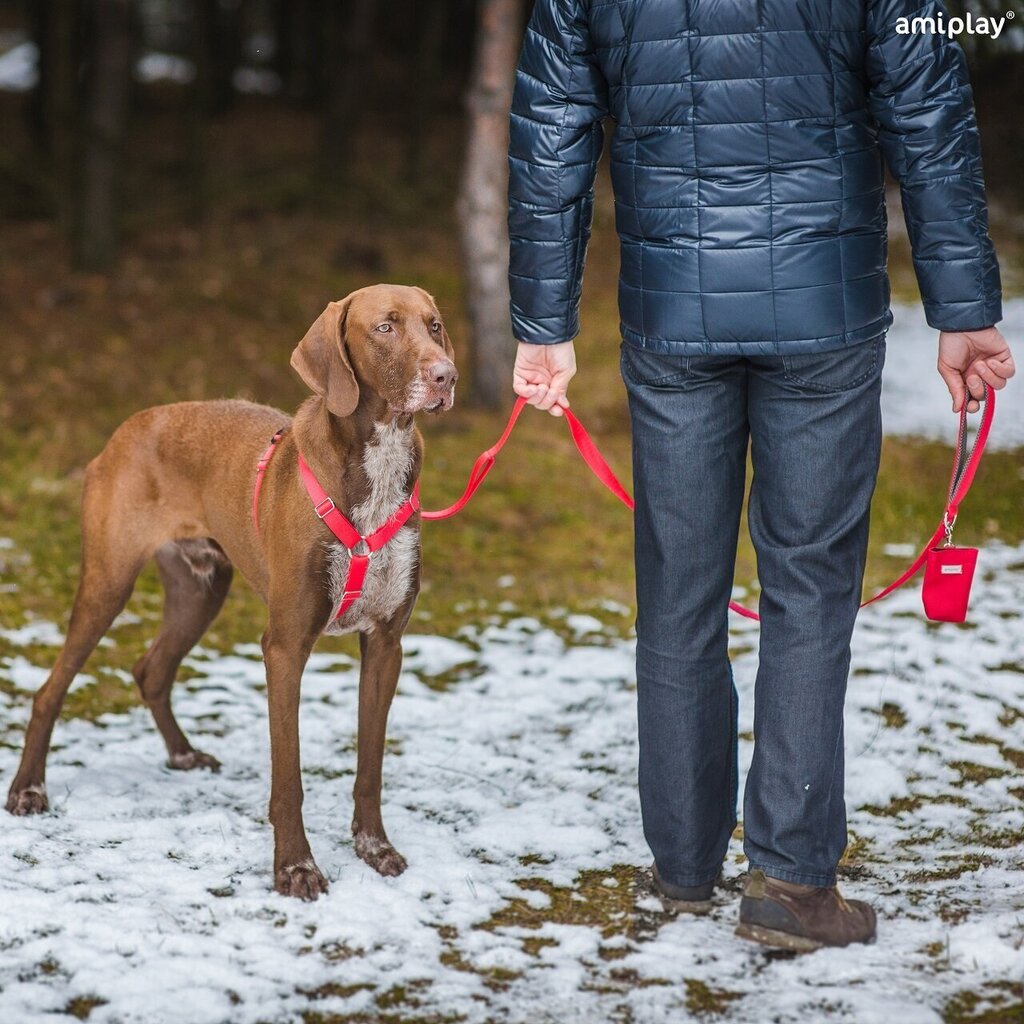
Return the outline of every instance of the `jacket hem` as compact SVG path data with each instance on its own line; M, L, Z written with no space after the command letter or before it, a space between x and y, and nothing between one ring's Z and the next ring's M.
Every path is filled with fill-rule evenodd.
M676 355L745 355L782 355L837 350L869 341L885 333L893 320L890 309L885 314L868 324L853 330L822 337L737 340L682 340L647 337L620 324L623 341L634 347L661 354Z

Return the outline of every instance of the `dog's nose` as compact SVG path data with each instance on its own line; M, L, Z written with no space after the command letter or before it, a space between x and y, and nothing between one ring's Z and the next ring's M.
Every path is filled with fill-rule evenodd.
M443 359L432 364L427 371L427 375L430 382L443 389L451 389L458 379L458 373L454 364L449 359Z

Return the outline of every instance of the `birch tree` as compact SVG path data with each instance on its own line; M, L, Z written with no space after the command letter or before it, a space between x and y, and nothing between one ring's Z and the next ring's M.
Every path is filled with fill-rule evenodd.
M466 101L468 116L468 137L462 178L457 203L472 342L472 392L475 402L491 409L504 405L509 396L515 344L511 333L508 284L507 173L508 114L511 103L515 66L522 35L522 0L479 0L475 54Z

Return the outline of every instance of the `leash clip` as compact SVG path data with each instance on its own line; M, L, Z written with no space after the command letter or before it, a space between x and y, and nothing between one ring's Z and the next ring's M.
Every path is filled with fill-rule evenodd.
M943 545L944 549L953 547L953 528L957 520L958 514L954 514L952 521L948 517L948 511L943 514L943 527L945 534L945 541Z

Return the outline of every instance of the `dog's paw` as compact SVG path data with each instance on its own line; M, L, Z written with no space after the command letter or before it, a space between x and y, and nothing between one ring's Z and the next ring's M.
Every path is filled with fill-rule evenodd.
M328 891L328 882L310 857L298 863L278 869L275 873L275 890L283 895L295 897L307 901L312 901Z
M355 852L360 858L380 874L384 876L398 876L406 870L407 863L403 856L385 839L365 833L357 832L354 837Z
M185 753L172 755L168 759L168 767L175 770L190 770L206 768L215 773L220 771L221 763L213 756L200 751L192 750Z
M7 811L16 816L24 816L42 813L48 810L48 800L44 784L37 784L25 787L16 791L12 790L9 795L6 804Z

